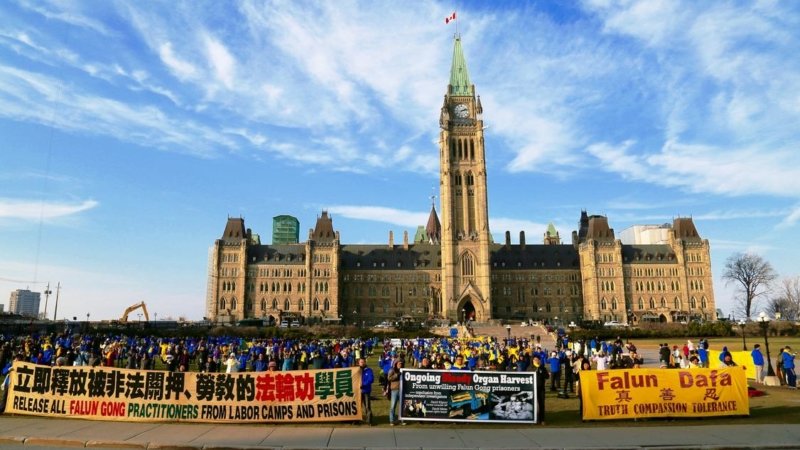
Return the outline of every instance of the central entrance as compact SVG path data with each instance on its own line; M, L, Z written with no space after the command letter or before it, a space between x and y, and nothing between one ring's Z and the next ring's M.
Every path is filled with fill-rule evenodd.
M460 318L459 316L460 321L465 322L472 320L473 322L476 318L475 312L476 314L475 308L471 300L467 299L464 303L460 312Z

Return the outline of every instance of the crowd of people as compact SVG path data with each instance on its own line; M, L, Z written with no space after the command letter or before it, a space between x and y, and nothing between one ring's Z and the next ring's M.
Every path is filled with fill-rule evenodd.
M296 339L274 338L250 339L227 337L178 338L136 337L89 334L0 337L0 366L6 374L13 359L54 366L102 366L152 370L212 372L273 371L361 367L362 387L371 423L371 405L369 401L373 380L378 381L390 403L389 419L392 424L398 423L397 407L399 403L400 371L403 367L463 371L503 371L536 372L540 392L544 393L549 379L549 390L564 398L580 392L579 375L581 371L640 367L645 363L635 345L618 338L609 341L598 338L574 341L567 335L554 336L549 347L537 337L500 339L485 337L468 338L368 339ZM709 342L703 338L695 345L690 339L683 346L660 344L658 366L664 368L689 368L716 367L709 359ZM788 386L795 387L794 356L787 346L778 356L778 371ZM756 365L758 382L762 382L764 359L757 344L752 353L752 361L739 362ZM719 366L737 365L727 348L722 348ZM539 395L539 422L544 422L544 395ZM374 358L378 377L366 364L371 354Z

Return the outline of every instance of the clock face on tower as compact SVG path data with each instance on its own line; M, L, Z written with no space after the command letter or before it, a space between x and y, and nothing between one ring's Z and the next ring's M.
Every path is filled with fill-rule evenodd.
M469 110L466 104L457 104L454 108L454 112L457 117L460 118L467 118L469 114Z

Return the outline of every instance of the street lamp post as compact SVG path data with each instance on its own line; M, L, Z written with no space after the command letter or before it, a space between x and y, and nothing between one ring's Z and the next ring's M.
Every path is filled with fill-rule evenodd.
M746 321L742 318L738 323L739 326L741 330L743 345L743 350L745 351L747 350L745 334Z
M768 370L768 377L775 377L775 373L772 366L771 362L771 358L768 341L768 329L770 320L766 313L762 311L759 315L757 320L763 331L767 356Z
M510 324L507 324L506 327L508 338L509 340L511 337L511 332L512 328Z
M466 324L466 309L464 308L462 308L462 321L465 326Z

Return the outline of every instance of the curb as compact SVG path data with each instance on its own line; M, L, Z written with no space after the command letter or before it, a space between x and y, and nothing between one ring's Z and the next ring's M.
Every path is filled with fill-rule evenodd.
M27 446L44 446L67 447L85 447L85 441L81 440L52 437L29 437L24 440L24 444Z
M142 449L147 449L147 443L140 443L127 441L105 440L89 440L85 442L85 447L90 448L96 447L111 448L119 448Z
M260 450L282 450L284 447L266 447L247 445L243 445L239 446L235 445L213 444L209 444L202 447L203 450L251 450L255 449Z
M201 445L197 445L178 443L148 443L146 449L151 450L202 450L203 446Z
M13 436L0 436L0 445L7 444L17 445L21 445L24 444L26 438L25 437Z

